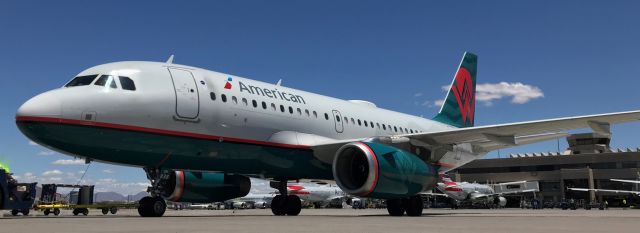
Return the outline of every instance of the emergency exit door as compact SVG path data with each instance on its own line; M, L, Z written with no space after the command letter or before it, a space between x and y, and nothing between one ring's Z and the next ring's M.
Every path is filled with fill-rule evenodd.
M332 110L333 114L335 123L335 128L336 132L341 133L342 133L344 129L343 124L343 120L342 120L340 112L336 110Z
M195 79L190 71L181 69L169 68L169 71L172 79L175 92L176 102L176 115L180 118L194 119L198 117L199 113L199 96L197 86Z

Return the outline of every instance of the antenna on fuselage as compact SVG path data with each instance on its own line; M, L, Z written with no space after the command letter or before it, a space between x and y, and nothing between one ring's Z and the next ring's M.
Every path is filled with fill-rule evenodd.
M279 79L277 83L276 82L276 86L281 86L282 80L283 79Z
M166 63L168 64L172 64L173 63L174 55L173 54L171 55L170 56L167 60Z

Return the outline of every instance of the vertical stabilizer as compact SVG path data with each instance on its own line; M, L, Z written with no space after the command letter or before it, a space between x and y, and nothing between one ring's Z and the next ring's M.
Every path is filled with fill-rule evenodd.
M475 103L476 80L477 68L477 56L466 51L457 70L446 97L438 114L432 119L442 123L451 125L459 128L470 127L474 127Z

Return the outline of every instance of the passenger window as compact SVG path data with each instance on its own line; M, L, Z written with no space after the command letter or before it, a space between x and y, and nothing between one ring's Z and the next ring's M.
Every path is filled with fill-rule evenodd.
M262 104L263 109L267 109L267 105L266 102L263 101Z
M351 118L351 123L354 124L355 124L355 122L354 118Z
M364 123L365 127L368 127L368 123L365 119Z
M93 81L98 75L87 75L85 76L80 76L76 77L67 84L66 83L65 87L79 86L83 86L91 84Z
M361 120L359 118L357 121L359 126L363 125L361 124Z
M237 98L234 96L232 96L232 102L235 104L239 103L238 102Z
M243 98L242 101L244 105L244 106L248 106L248 100L245 98Z
M223 94L222 93L221 98L223 102L227 102L227 98L225 94Z
M280 109L282 113L283 112L284 114L285 110L285 107L282 105L280 105Z
M302 112L300 108L297 108L297 113L300 115L302 115Z
M215 102L216 98L216 94L214 92L210 92L210 96L211 100L214 100Z
M377 128L380 129L381 128L379 123L376 123Z
M129 78L130 77L119 76L120 83L122 87L122 89L127 90L135 91L136 89L136 87L134 81Z
M98 78L94 84L94 85L103 86L107 85L111 88L117 88L117 86L114 77L110 75L101 75L100 78Z
M383 124L382 126L384 131L385 129L386 131L386 125Z
M271 103L271 107L273 111L276 111L276 105L273 103Z
M292 113L293 115L293 109L290 105L288 108L291 115Z
M324 114L326 120L329 120L329 117L327 113Z
M346 117L344 117L344 122L348 124L348 118Z
M371 128L374 128L374 124L371 120L370 123Z
M254 108L257 108L257 101L256 100L252 100L252 104Z
M307 109L305 109L305 113L308 118L310 115L309 110Z
M317 112L315 111L313 111L313 116L316 118L318 118Z
M397 127L395 126L393 127L395 132L398 132Z

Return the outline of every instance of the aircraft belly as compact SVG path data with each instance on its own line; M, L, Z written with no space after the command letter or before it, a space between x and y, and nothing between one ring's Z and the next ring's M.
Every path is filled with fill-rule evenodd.
M310 149L302 148L289 148L279 145L259 145L247 143L196 138L187 136L168 135L160 133L141 132L133 130L107 128L83 125L63 124L47 122L22 121L17 123L20 130L32 140L41 144L50 146L57 151L73 156L84 157L103 162L142 167L158 167L175 169L219 171L232 173L247 174L269 177L332 179L331 164L324 163L316 159Z

